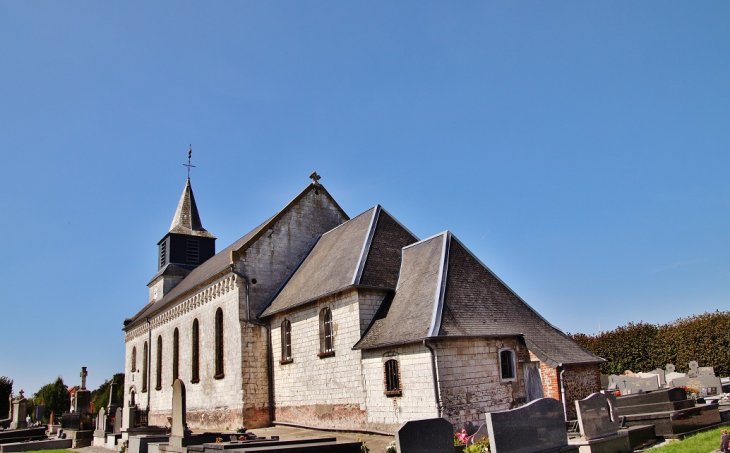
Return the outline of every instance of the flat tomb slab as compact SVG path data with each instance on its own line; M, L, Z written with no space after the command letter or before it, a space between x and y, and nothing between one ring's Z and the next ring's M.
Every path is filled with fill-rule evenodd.
M271 445L252 445L236 451L243 453L264 453L268 452L287 453L361 453L361 442L319 442L313 443L294 445L281 445L277 446Z
M674 411L694 407L695 404L693 400L686 399L688 400L666 402L649 404L642 404L640 405L619 407L615 410L618 416L638 414L662 412Z
M714 404L710 404L676 411L644 414L628 415L624 417L624 426L646 425L650 424L654 425L656 435L661 436L670 436L696 430L706 426L716 424L721 422L718 406Z
M665 403L667 402L687 400L686 391L682 388L673 388L671 389L658 390L644 393L618 396L616 400L617 407L632 406L648 404Z
M629 441L630 447L635 450L651 445L657 442L657 437L655 431L654 425L637 425L620 430L625 432L626 430Z
M615 435L596 439L574 438L569 440L569 445L579 447L579 453L632 453L633 451L630 445L628 434L625 430Z
M53 439L51 440L5 444L0 447L2 453L9 453L33 451L53 449L67 449L72 447L73 439Z
M267 446L280 446L316 443L335 442L337 441L336 437L323 437L321 438L309 438L282 440L260 439L256 439L234 442L208 443L201 446L197 446L189 447L189 451L197 451L216 452L222 450L238 450L252 446L264 444Z
M40 427L9 430L0 431L0 440L10 438L27 438L35 436L44 436L46 432L46 426L42 426Z

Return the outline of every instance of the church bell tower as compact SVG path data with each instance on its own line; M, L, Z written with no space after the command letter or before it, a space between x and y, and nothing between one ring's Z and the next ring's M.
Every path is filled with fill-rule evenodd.
M173 218L169 231L158 243L158 271L148 285L150 289L150 301L158 300L173 288L195 268L210 258L215 255L215 243L216 237L203 228L188 174L188 178ZM187 163L188 168L193 166ZM190 159L191 152L187 155Z

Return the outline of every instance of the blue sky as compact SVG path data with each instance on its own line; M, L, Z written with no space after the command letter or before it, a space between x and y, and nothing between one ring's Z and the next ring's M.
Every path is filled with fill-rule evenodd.
M377 2L15 2L0 2L0 191L2 257L0 264L0 370L30 394L60 374L70 385L78 384L80 366L88 366L90 388L124 369L122 321L147 303L147 283L156 270L156 243L167 231L186 179L186 151L193 145L192 182L204 226L218 237L218 251L276 212L307 185L309 172L319 171L323 183L351 217L379 203L421 238L449 229L524 299L563 331L591 333L642 320L655 324L730 306L730 3L723 1L692 2Z

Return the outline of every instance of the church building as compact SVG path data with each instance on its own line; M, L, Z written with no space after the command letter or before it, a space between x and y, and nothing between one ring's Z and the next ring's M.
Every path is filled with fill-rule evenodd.
M400 424L413 419L445 417L458 429L466 423L483 423L486 412L513 408L543 396L563 400L568 418L575 418L573 402L601 389L598 365L604 361L578 345L534 311L449 231L420 240L379 204L350 219L313 173L311 183L281 210L217 254L214 234L204 230L188 177L168 232L158 243L158 272L149 280L149 301L136 315L125 320L125 403L149 409L150 424L165 425L172 410L172 382L179 378L187 385L187 422L190 428L218 429L255 428L277 423L314 427L394 432Z

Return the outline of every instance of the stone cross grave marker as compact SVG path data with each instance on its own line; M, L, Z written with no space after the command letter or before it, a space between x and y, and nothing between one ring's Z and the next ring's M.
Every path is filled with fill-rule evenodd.
M428 419L408 421L399 427L395 436L397 447L399 453L421 453L427 451L430 453L454 453L453 436L453 425L444 418L434 418Z
M698 362L694 361L690 361L689 364L689 371L686 375L690 378L696 378L699 374L698 370L699 366L698 367Z
M487 413L486 418L490 441L490 452L495 453L528 453L545 450L557 449L568 445L567 427L566 426L562 403L552 398L541 398L533 401L526 405L516 409L504 411Z
M672 373L676 371L676 369L675 365L671 364L667 364L665 368L667 374L668 373Z
M88 375L87 371L87 367L82 367L82 370L80 374L81 380L81 390L85 390L86 388L86 378Z
M621 423L615 413L616 397L612 394L594 393L582 400L576 400L575 402L580 430L581 434L587 439L594 439L614 435L618 433Z
M12 420L9 427L11 429L23 429L28 427L26 419L26 408L27 400L23 397L24 391L20 390L18 397L12 401Z

